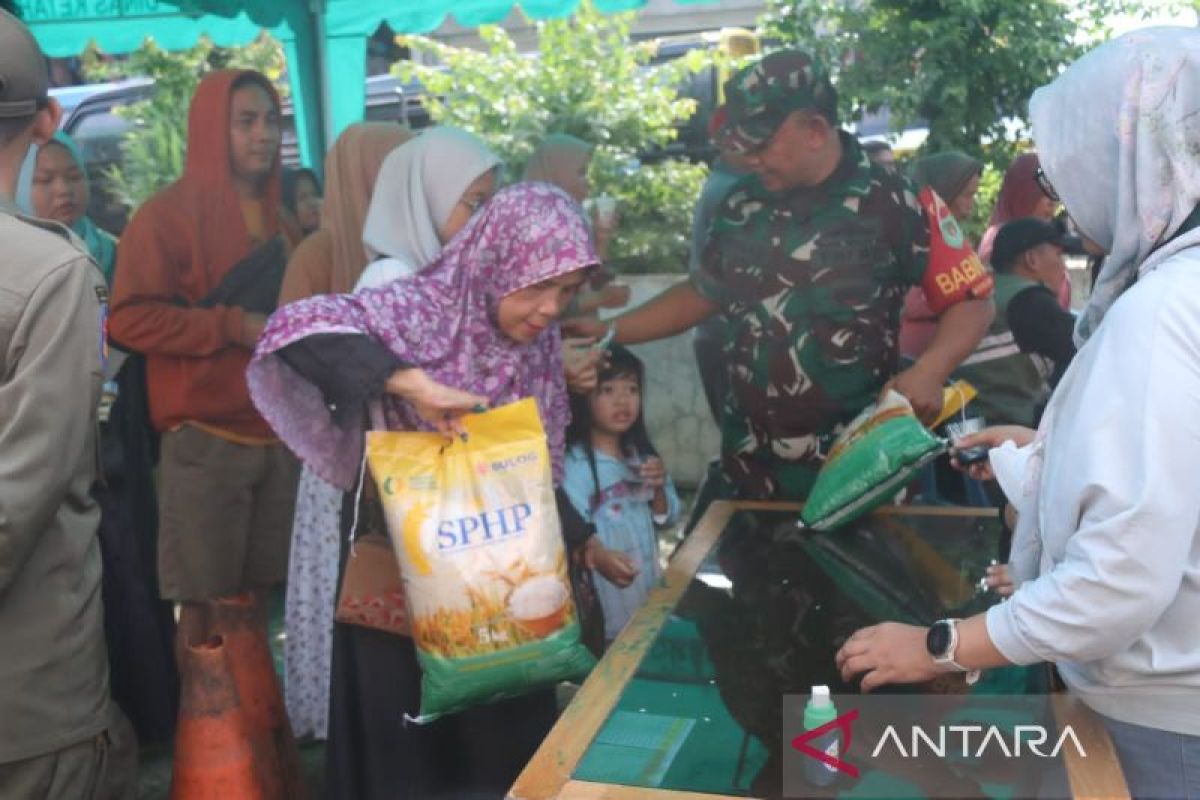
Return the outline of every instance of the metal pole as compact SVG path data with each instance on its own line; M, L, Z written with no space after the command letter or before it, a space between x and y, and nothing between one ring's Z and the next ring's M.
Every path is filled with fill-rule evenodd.
M326 0L309 0L309 14L312 34L315 39L315 50L317 57L316 68L319 76L320 94L320 115L322 126L322 144L325 149L332 145L334 130L330 112L331 104L331 86L330 82L325 20Z

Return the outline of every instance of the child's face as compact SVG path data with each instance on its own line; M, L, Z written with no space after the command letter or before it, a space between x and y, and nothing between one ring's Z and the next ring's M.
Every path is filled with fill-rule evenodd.
M630 429L639 417L641 404L640 387L634 376L617 376L600 383L589 399L590 407L594 429L610 435L622 435Z

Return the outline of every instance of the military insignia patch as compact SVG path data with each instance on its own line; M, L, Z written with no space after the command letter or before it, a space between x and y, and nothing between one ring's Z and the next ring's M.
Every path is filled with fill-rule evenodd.
M99 285L94 288L99 305L99 316L98 349L102 370L106 369L109 354L108 333L109 297L107 287Z

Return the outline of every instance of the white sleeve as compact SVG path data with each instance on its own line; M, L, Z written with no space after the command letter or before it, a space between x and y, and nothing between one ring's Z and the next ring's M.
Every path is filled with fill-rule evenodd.
M378 288L399 279L410 277L418 271L406 262L396 258L387 258L377 260L368 265L353 288L355 292L365 289L371 289Z
M1195 454L1200 451L1200 304L1175 282L1166 279L1130 290L1130 303L1115 305L1092 341L1080 354L1054 410L1056 423L1047 441L1039 513L1042 540L1053 567L1018 589L1011 599L988 610L988 634L1006 658L1021 665L1042 661L1092 662L1126 650L1153 627L1179 594L1200 523L1200 493L1196 486ZM1183 288L1200 289L1184 280Z

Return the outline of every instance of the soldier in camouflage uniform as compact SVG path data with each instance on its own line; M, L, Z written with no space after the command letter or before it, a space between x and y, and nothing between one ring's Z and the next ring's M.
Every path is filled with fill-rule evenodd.
M633 344L677 334L720 311L724 315L730 386L723 405L721 474L706 495L751 499L797 499L806 496L833 437L889 384L910 399L921 418L930 419L940 411L942 385L958 363L972 351L991 321L990 278L970 253L970 262L936 263L930 257L931 236L953 243L956 232L928 221L940 218L920 201L914 184L871 163L854 137L837 128L836 94L822 67L804 52L787 50L772 53L734 75L726 85L727 121L715 137L721 148L739 153L752 172L732 188L713 221L698 274L617 320L616 341ZM932 346L914 366L898 374L897 332L905 290L922 283L935 309L943 310Z

